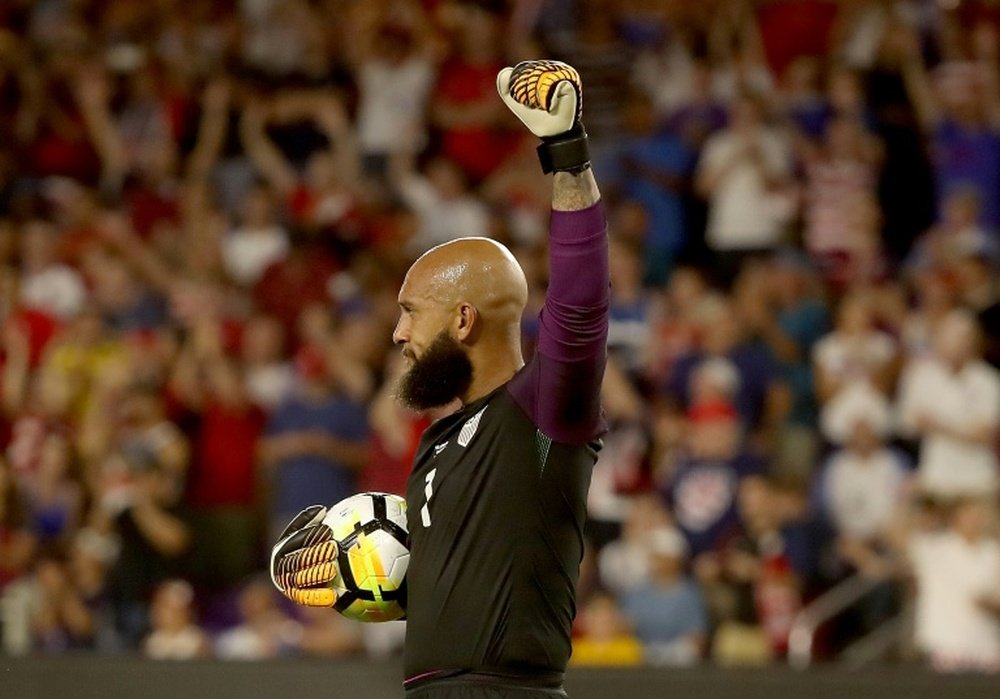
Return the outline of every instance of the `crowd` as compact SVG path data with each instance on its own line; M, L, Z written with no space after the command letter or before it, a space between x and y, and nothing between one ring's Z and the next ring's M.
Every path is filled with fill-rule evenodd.
M416 441L434 416L407 413L392 398L401 358L391 343L400 277L420 251L458 236L489 235L511 246L533 289L523 327L529 356L545 286L549 188L531 142L494 94L497 69L525 58L554 57L576 65L585 81L585 118L611 231L612 310L604 404L610 426L593 478L574 663L767 663L787 653L791 620L816 595L854 574L876 581L873 592L820 634L816 652L827 657L909 608L915 609L914 654L941 669L1000 670L1000 542L997 528L1000 367L1000 3L990 0L186 0L6 0L0 7L0 620L6 653L140 652L154 658L383 654L399 648L399 624L360 627L331 612L286 607L263 575L268 543L298 509L366 490L402 491Z

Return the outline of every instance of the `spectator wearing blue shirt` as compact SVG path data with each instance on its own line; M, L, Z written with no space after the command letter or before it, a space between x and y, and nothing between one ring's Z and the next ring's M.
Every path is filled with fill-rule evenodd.
M993 230L1000 228L1000 202L994 194L1000 190L1000 117L997 113L996 33L991 42L973 41L973 61L950 61L938 65L931 80L920 54L919 42L912 35L902 42L902 66L906 87L918 117L931 140L931 149L939 203L957 187L974 188L983 199L980 222Z
M278 532L298 511L317 502L331 505L357 492L357 473L364 464L368 448L368 432L367 411L363 404L345 395L334 383L323 351L316 347L307 346L299 351L295 359L295 366L299 381L296 390L271 413L260 449L261 462L271 470L271 503L272 523Z
M653 102L644 94L636 92L629 96L625 106L626 131L617 149L596 166L609 198L620 198L638 203L648 213L649 223L644 252L646 282L663 283L677 254L685 244L685 205L696 156L683 140L657 123Z
M681 357L677 362L665 387L668 393L686 408L692 405L692 378L699 366L707 359L725 359L735 368L737 380L733 401L742 423L752 437L762 436L781 424L787 414L789 399L787 387L782 381L778 366L770 349L764 344L750 337L744 319L739 317L731 302L723 297L713 297L703 302L696 312L697 327L702 339L701 347Z
M817 419L816 400L810 349L829 331L829 318L825 304L819 293L819 285L815 271L806 256L783 250L761 264L745 269L737 280L734 294L739 310L739 315L751 335L759 340L774 359L776 371L789 390L789 411L786 418L786 432L791 429L802 435L815 428Z
M621 599L622 610L631 622L636 636L643 644L646 663L664 665L685 665L694 663L699 659L708 629L707 613L697 586L684 572L687 554L687 549L683 538L675 529L659 528L649 532L647 541L650 573L648 580L624 594Z
M740 483L748 476L760 473L764 469L760 460L745 451L736 412L731 406L722 402L706 403L691 409L688 413L688 443L686 454L680 459L671 479L662 486L689 551L693 558L718 550L739 531L738 498Z

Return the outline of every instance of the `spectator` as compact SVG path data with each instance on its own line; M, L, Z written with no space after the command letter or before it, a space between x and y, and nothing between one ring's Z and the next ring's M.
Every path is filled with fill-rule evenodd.
M622 527L621 536L602 548L598 555L598 565L601 584L614 595L623 595L649 580L648 538L651 532L667 527L670 522L669 516L660 499L652 494L634 496Z
M209 639L195 623L194 612L194 594L192 588L186 583L180 580L170 580L161 584L154 593L151 605L151 620L152 632L143 640L143 654L147 657L156 660L187 660L207 656L210 650Z
M186 499L197 546L192 552L190 567L198 582L214 590L225 589L244 579L257 561L258 507L262 493L257 472L257 450L266 420L264 411L249 399L241 366L223 353L221 329L216 321L205 319L197 324L176 362L171 387L173 394L188 411L194 428L193 461L186 493Z
M104 321L94 307L88 307L75 317L53 341L47 349L41 369L40 379L43 384L53 384L48 390L53 393L44 399L49 405L49 411L65 417L77 418L88 410L96 386L108 381L120 381L126 367L123 362L124 347L118 340L107 333Z
M902 34L897 38L903 54L903 73L907 89L923 126L933 137L938 200L942 202L958 187L973 187L984 198L980 222L991 228L1000 228L1000 207L989 193L997 192L1000 185L1000 138L997 127L1000 81L997 77L997 29L981 24L970 37L974 61L949 61L938 66L932 84L919 53L919 40L914 34Z
M363 407L345 395L343 387L334 384L327 358L319 348L306 345L296 356L297 387L291 396L271 413L260 448L260 460L269 472L274 494L271 509L271 521L274 532L279 532L291 517L311 503L322 502L333 504L356 492L356 475L366 458L368 433L367 417Z
M422 13L413 4L401 3L395 17L384 11L364 19L354 34L349 57L356 67L359 88L358 125L358 141L366 175L384 177L393 158L413 156L423 150L427 141L425 117L429 95L433 85L440 46L436 42L433 30Z
M867 384L880 391L888 393L892 389L897 365L897 348L893 338L875 327L871 298L860 293L843 298L837 312L837 324L833 331L824 337L815 345L813 353L817 394L821 402L826 402L843 390L857 384Z
M667 125L670 130L680 136L689 147L700 152L708 138L714 133L725 126L727 118L725 103L720 99L715 84L712 65L703 57L694 57L691 65L690 94L677 107L668 113ZM671 81L662 80L662 76L656 76L656 83L661 86L671 84Z
M89 614L92 624L92 647L99 652L112 652L121 650L121 645L115 629L114 613L107 589L107 573L117 554L117 543L113 536L100 533L87 525L79 530L70 545L68 557L68 576L79 597Z
M786 226L792 212L786 190L791 171L789 146L780 135L765 125L762 100L752 95L741 95L731 106L728 126L710 137L705 144L696 176L696 185L700 194L709 202L706 238L709 248L717 255L723 282L731 281L741 259L747 255L772 249L782 243Z
M775 255L769 263L746 276L746 282L753 282L749 288L741 286L738 302L741 314L753 334L767 346L777 362L790 394L790 404L786 422L789 428L802 434L802 428L813 430L816 423L816 393L813 378L810 352L828 328L829 319L825 304L820 294L817 276L812 266L803 258L789 251Z
M36 596L32 622L36 651L45 654L56 654L68 651L85 649L93 647L95 625L91 612L76 588L65 562L59 555L42 554L36 562L34 579Z
M75 466L71 445L65 435L53 435L46 437L41 451L37 474L24 487L26 503L33 529L42 543L68 543L78 528L83 515L84 491L73 470Z
M114 531L119 536L120 548L117 560L108 572L108 592L115 610L116 628L126 647L135 648L148 630L150 622L148 607L154 588L178 570L178 558L190 547L190 529L179 513L176 485L173 475L159 465L152 454L142 448L117 451L102 463L102 478L94 515L101 532Z
M788 637L795 614L800 610L808 543L798 540L793 529L789 526L792 517L787 499L772 477L750 476L740 483L738 510L741 527L719 551L703 557L696 565L696 573L705 587L714 617L724 625L734 624L754 635L753 645L765 647L752 650L754 656L774 657L782 655L787 649Z
M933 353L933 339L941 322L956 306L956 291L948 273L943 270L930 269L916 272L911 283L914 288L914 306L905 316L901 329L901 343L905 359L913 359L926 358Z
M400 165L393 178L400 195L406 204L416 213L419 223L418 235L410 244L412 253L464 236L485 236L487 232L487 213L484 207L471 193L465 175L454 161L439 156L428 163L422 173L413 172Z
M266 410L272 409L282 402L292 389L294 381L294 376L291 364L285 357L287 345L283 326L275 319L266 315L258 315L249 319L243 327L240 340L240 358L244 366L245 388L250 402Z
M233 660L261 660L286 655L296 647L302 631L298 623L287 616L278 606L274 589L269 580L254 579L245 585L239 596L239 605L241 620L239 625L224 632L215 640L215 654L222 659Z
M575 666L627 667L641 664L643 657L643 646L628 630L628 622L612 596L598 593L590 598L580 615L580 625L584 630L582 634L574 639L571 664Z
M650 532L647 544L650 574L648 581L625 593L621 601L623 610L633 625L637 638L643 643L645 662L660 665L690 665L697 661L701 654L708 628L706 614L697 586L683 573L687 552L683 537L675 529L661 528Z
M938 498L975 495L984 496L996 492L998 486L997 461L995 443L1000 415L1000 376L980 358L978 327L974 317L963 311L952 311L939 323L934 338L934 355L926 359L914 359L906 366L901 381L898 409L900 425L905 435L921 441L918 474L920 488L928 495Z
M696 312L708 293L707 283L700 271L692 267L675 268L663 293L653 296L651 301L649 341L646 348L646 378L652 383L662 383L671 375L677 360L694 351L699 333Z
M910 538L908 549L916 581L916 641L936 670L951 672L985 671L997 672L1000 667L1000 600L996 583L1000 576L1000 543L989 533L995 517L995 506L982 499L970 498L956 503L945 531L917 533Z
M87 271L92 284L92 301L99 310L110 329L127 333L147 331L162 326L166 320L166 301L158 294L147 288L137 277L124 260L99 248L92 248L84 257L81 263Z
M292 233L292 246L287 257L269 266L252 290L252 298L258 310L277 319L282 324L287 336L293 336L296 324L303 310L311 304L323 304L329 301L329 283L339 269L337 261L322 247L303 235Z
M278 94L272 101L251 103L244 112L240 124L241 138L247 153L259 173L284 201L295 225L318 236L335 249L347 249L357 243L358 230L353 219L356 214L358 165L356 147L344 105L333 94L326 92L289 92ZM293 133L309 133L315 126L326 148L309 149L304 155L304 174L300 176L294 164L268 136L267 128L272 122L282 125L292 125ZM250 218L245 224L259 227L265 222Z
M763 466L759 459L747 452L737 414L731 405L717 401L702 404L690 410L688 416L688 447L686 455L681 458L673 474L664 486L679 528L685 538L687 550L695 561L703 554L711 552L722 546L738 531L737 498L741 481L748 476L761 473Z
M266 187L257 186L247 193L243 206L241 226L228 234L222 245L222 261L229 277L240 285L250 286L257 282L271 264L282 259L287 255L289 244L287 233L275 220L275 213L270 191Z
M880 152L878 143L855 118L835 116L827 121L823 142L815 149L806 148L803 156L806 175L804 211L805 227L803 234L806 250L832 278L843 277L843 272L837 269L838 265L847 265L862 252L869 242L858 238L858 231L852 219L852 209L859 200L870 200L875 196Z
M470 180L479 181L498 168L515 148L518 138L509 131L507 115L495 97L496 74L503 66L500 56L500 19L484 4L461 4L453 7L453 29L456 35L454 51L440 66L437 83L432 91L430 124L440 132L442 155L456 164Z
M825 406L822 418L825 437L838 447L826 460L819 480L819 499L825 515L832 525L837 537L836 546L840 558L852 568L879 578L886 573L880 561L889 544L890 527L894 524L900 503L905 502L909 465L905 456L885 443L892 426L891 406L885 398L868 386L858 385L841 392Z
M24 225L21 232L21 258L23 266L23 274L19 294L20 301L25 307L45 312L61 319L71 318L79 312L86 299L86 290L82 279L76 270L59 262L56 256L56 231L44 221L33 221Z
M738 315L734 303L722 296L708 296L693 312L700 343L676 362L668 384L668 393L687 407L694 405L694 375L698 367L708 360L715 360L715 366L729 366L735 378L731 399L741 421L750 435L764 437L783 421L787 408L787 388L782 384L773 356L768 348L748 337L745 319Z
M624 111L627 117L626 134L602 167L599 162L598 174L609 197L620 196L641 206L648 217L648 234L642 243L644 264L643 278L656 283L664 281L677 256L686 244L685 204L689 179L694 166L694 154L683 141L658 123L650 99L640 93L633 93L628 97Z

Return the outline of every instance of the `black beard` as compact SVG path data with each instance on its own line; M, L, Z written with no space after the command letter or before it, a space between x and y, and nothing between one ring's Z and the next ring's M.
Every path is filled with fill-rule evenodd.
M420 411L443 406L466 393L471 384L473 375L473 366L460 344L449 336L446 331L442 331L434 339L420 358L416 359L413 364L400 379L396 392L397 399L407 407Z

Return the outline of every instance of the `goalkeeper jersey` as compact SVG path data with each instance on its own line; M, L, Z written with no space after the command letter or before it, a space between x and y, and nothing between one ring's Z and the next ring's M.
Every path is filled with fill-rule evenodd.
M598 396L605 366L609 295L607 234L600 205L578 212L552 212L548 294L540 316L540 337L534 358L505 385L430 426L423 435L407 485L408 524L411 538L411 556L407 576L407 634L405 652L407 686L462 673L506 677L561 677L570 656L577 579L582 555L587 493L603 427Z

